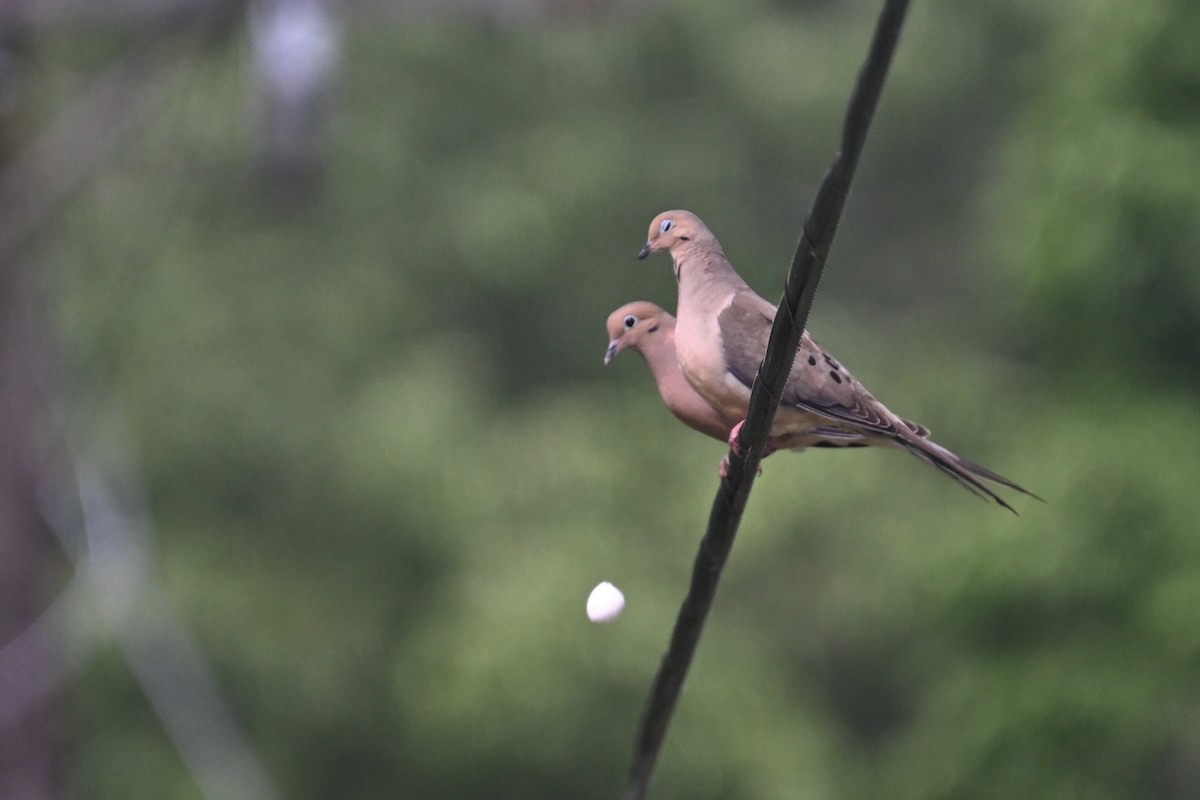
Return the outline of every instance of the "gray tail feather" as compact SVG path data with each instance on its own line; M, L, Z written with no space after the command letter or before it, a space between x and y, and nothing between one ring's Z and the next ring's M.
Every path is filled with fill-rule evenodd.
M1018 512L990 487L983 480L993 482L1044 502L1042 498L1009 479L959 456L947 449L929 440L921 438L914 441L904 437L896 440L909 451L950 477L973 494L985 499L991 499L1014 514Z

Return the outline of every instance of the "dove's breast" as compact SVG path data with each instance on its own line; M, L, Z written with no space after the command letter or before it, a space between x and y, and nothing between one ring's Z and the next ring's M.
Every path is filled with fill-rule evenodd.
M727 287L707 287L711 291L685 292L681 286L676 333L676 350L681 370L693 388L724 417L736 420L744 418L749 398L749 389L728 371L722 347L718 316L732 302L733 292ZM711 289L720 290L724 298Z

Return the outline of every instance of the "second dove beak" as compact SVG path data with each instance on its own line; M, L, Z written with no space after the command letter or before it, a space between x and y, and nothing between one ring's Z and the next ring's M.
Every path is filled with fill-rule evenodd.
M606 367L618 353L621 339L617 339L610 342L607 349L603 360Z
M651 251L651 243L647 242L644 246L639 252L637 256L639 260L645 259L649 255Z

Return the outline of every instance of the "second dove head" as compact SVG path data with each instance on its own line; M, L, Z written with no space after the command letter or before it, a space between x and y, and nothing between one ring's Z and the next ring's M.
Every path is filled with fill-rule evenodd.
M639 348L647 336L665 333L664 323L672 318L660 307L647 301L635 301L622 306L611 313L606 324L610 340L604 359L606 366L620 352L629 347Z

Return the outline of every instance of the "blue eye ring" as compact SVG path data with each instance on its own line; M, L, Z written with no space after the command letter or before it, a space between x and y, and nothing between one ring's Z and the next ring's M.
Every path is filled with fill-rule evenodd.
M665 233L672 228L672 221L669 219L664 219L660 224L660 233Z
M629 315L624 318L624 326L628 329L632 328L638 321L636 316L632 315Z

